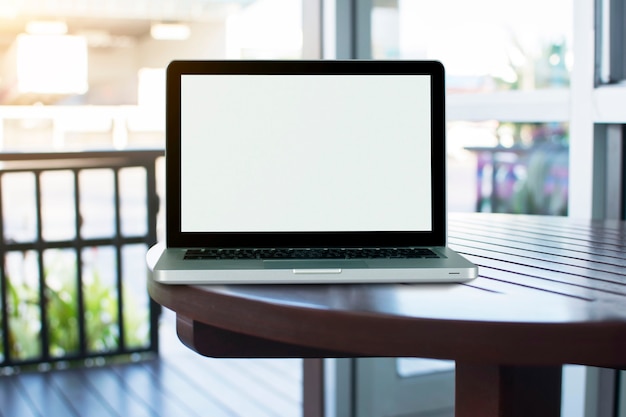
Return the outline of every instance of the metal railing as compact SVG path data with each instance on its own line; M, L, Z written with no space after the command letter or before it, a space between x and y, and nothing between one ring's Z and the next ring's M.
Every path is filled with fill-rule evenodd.
M158 352L158 306L150 300L145 289L145 282L148 272L145 266L144 251L157 240L157 216L159 205L156 170L157 160L165 154L161 149L68 153L0 153L0 301L0 367L65 364L80 361L99 361L109 357Z

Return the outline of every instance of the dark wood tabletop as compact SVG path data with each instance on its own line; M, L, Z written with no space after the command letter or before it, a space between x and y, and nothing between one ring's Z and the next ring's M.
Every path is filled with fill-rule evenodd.
M179 338L189 347L206 356L229 357L423 357L456 360L456 416L558 415L560 407L561 364L577 364L626 369L626 223L617 221L593 221L556 217L473 213L449 215L449 242L451 247L464 255L479 266L479 278L463 284L397 284L289 285L173 286L149 281L149 292L154 300L177 313ZM148 258L158 255L155 247Z

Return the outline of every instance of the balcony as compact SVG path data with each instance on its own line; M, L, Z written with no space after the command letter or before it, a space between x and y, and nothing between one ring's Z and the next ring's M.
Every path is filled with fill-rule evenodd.
M1 278L0 386L1 416L181 416L297 416L301 415L302 360L293 359L253 360L221 360L201 357L183 346L175 336L173 313L165 312L148 299L145 289L145 250L157 240L157 219L160 200L157 191L157 173L163 150L65 153L0 153L0 233L3 237L0 252L3 262Z

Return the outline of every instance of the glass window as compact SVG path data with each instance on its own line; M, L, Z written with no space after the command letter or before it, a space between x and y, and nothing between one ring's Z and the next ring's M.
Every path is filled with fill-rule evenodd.
M565 215L567 211L568 189L568 150L567 99L562 98L563 90L569 89L572 58L573 3L569 0L519 2L515 6L494 0L480 0L469 2L454 0L431 2L423 0L373 0L371 15L371 54L374 59L432 59L441 61L446 68L446 82L448 95L463 99L449 100L447 140L448 206L451 211L487 211ZM536 113L539 104L550 111ZM564 111L557 116L555 107Z
M461 0L430 1L426 0L375 0L371 15L372 56L377 59L395 58L406 59L439 59L447 68L447 85L450 92L478 92L502 90L527 90L568 86L572 59L571 49L572 31L572 0L541 1L535 0L514 3L491 0L478 0L469 2Z
M608 84L624 82L626 79L626 54L624 54L626 46L626 31L624 28L624 22L626 18L626 7L624 0L601 0L596 2L597 6L596 21L596 60L597 66L596 82L599 84Z
M568 205L568 125L564 123L513 123L488 121L471 123L465 122L451 122L447 131L452 143L463 143L465 147L454 149L448 155L448 168L449 186L455 190L449 193L449 208L454 211L471 211L468 203L473 202L472 210L481 211L523 214L566 215ZM467 195L467 189L475 190L472 196Z

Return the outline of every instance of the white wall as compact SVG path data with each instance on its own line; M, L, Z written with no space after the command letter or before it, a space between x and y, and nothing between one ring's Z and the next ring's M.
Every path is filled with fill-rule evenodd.
M88 55L88 71L89 91L86 97L87 104L107 105L136 104L137 100L137 71L138 67L137 48L132 46L125 48L90 48Z

